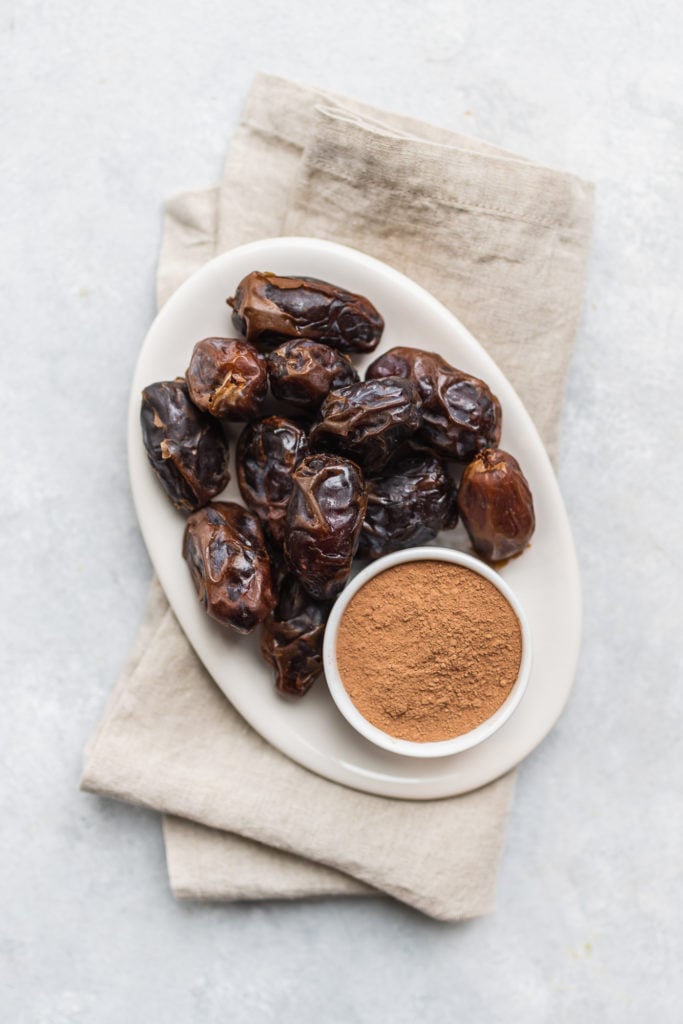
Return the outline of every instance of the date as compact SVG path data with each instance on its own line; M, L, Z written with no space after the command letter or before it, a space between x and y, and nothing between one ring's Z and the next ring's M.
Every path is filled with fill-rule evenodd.
M238 482L241 494L248 507L259 519L268 537L281 547L285 539L283 533L288 504L292 490L292 474L303 457L309 453L309 442L303 427L295 422L280 416L272 416L248 424L241 433L237 443L236 460Z
M276 600L270 563L263 534L258 519L236 502L214 502L192 514L187 521L183 542L183 556L188 564L200 603L213 619L242 633L249 633L272 611Z
M444 463L429 451L404 456L396 460L380 475L367 478L368 504L362 528L358 554L362 558L375 559L393 551L428 543L434 539L439 531L455 527L458 517L455 491Z
M287 510L284 546L285 557L289 568L310 595L321 601L332 600L342 589L351 569L352 561L358 546L361 528L367 505L367 493L361 472L354 463L340 456L322 453L307 455L294 470L292 492Z
M453 367L438 354L406 347L398 347L390 350L374 361L367 369L366 380L398 376L416 382L422 401L422 424L421 433L425 441L441 456L461 462L467 462L483 449L496 446L500 438L501 428L501 409L498 400L484 381L466 374Z
M149 461L164 491L177 509L191 512L203 506L222 491L230 480L228 443L217 422L197 409L190 400L186 383L180 378L176 380L158 382L148 386L142 391L141 422L143 441Z
M206 338L195 345L186 375L190 398L198 408L220 419L235 421L251 420L259 415L268 391L268 378L266 362L263 355L242 339L222 338Z
M320 409L319 419L310 432L312 448L339 452L354 460L368 473L379 471L388 463L398 445L416 432L422 423L420 407L421 403L417 387L412 381L396 377L387 377L350 385L330 392Z
M324 343L308 339L285 342L266 356L271 389L274 396L314 413L331 390L357 382L359 378L358 373L348 357Z
M458 507L475 552L490 563L516 556L527 546L535 528L535 514L530 487L516 459L501 449L487 449L482 452L465 468L458 492Z
M226 300L233 310L233 321L250 342L262 348L273 348L290 339L310 339L321 341L344 352L368 352L375 349L381 337L384 321L373 305L364 297L329 283L309 277L286 277L255 271L246 276L237 287L235 296Z
M330 602L318 601L306 591L295 577L289 576L282 580L279 589L280 595L276 608L270 613L262 624L260 645L262 657L274 669L276 690L285 696L298 697L305 695L322 671L322 652L325 627L331 606Z

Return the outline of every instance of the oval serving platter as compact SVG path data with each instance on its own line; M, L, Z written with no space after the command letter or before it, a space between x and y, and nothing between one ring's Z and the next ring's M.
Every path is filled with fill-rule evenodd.
M564 707L574 680L580 637L580 587L575 552L564 505L549 459L527 411L504 375L464 326L429 293L394 269L358 251L326 241L298 237L267 239L238 247L210 261L182 285L158 314L143 344L132 381L128 427L129 470L136 511L151 560L175 614L201 661L236 709L261 736L302 766L331 780L370 793L405 799L434 799L468 792L496 779L519 763L549 732ZM502 446L518 458L534 494L537 528L529 548L500 571L526 610L534 646L534 661L526 695L508 722L484 743L470 750L437 760L409 759L377 748L358 735L337 711L322 677L299 703L283 700L274 689L272 671L259 657L257 635L241 636L209 619L200 607L181 550L185 517L171 506L146 459L139 422L140 396L145 385L184 374L194 343L208 336L235 336L226 300L243 276L253 270L317 277L366 295L382 314L387 325L376 352L353 359L360 371L378 354L398 344L437 351L454 365L487 381L503 408ZM232 481L220 497L241 502L234 469L234 442L243 425L231 426ZM439 536L438 543L466 550L469 546L462 527Z

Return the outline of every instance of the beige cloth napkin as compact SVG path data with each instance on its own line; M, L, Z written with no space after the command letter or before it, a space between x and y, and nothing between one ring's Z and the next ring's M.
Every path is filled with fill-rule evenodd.
M205 261L237 244L277 234L312 235L349 244L388 262L424 285L453 311L483 343L522 396L553 456L564 381L579 315L592 215L592 187L576 178L515 157L481 142L265 75L257 75L230 150L221 187L174 198L167 207L158 278L159 304ZM313 775L269 746L239 717L204 670L181 631L157 583L153 584L141 632L85 757L82 788L163 810L168 869L173 892L181 897L225 900L385 892L435 917L451 921L491 911L513 784L513 772L472 794L434 801L399 801L357 792Z

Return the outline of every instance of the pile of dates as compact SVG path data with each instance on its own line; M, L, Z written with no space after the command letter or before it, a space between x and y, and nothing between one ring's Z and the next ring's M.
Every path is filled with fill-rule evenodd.
M332 602L345 585L355 557L372 560L395 550L427 543L462 519L476 554L492 563L520 554L536 526L531 491L516 459L499 448L502 409L486 383L451 366L440 355L412 347L392 348L371 362L362 381L349 355L373 352L380 341L384 320L368 299L317 279L253 272L243 279L228 302L241 338L207 338L196 343L184 377L152 384L143 391L141 417L144 444L153 469L174 507L189 514L182 548L201 603L212 618L245 634L260 626L262 656L274 669L278 692L292 697L305 694L322 670L322 638ZM236 444L237 481L245 505L216 499L230 480L227 424L245 422Z

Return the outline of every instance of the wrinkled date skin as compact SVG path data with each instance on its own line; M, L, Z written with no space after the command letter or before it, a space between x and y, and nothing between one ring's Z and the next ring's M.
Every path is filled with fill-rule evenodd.
M292 474L303 457L309 453L308 439L301 426L283 417L272 416L247 425L238 439L236 457L238 481L241 494L248 507L259 519L266 532L276 545L282 546L284 539L283 531L288 504L292 490Z
M309 277L283 277L270 273L252 272L238 284L235 296L226 300L233 310L233 320L249 342L264 348L272 348L289 339L304 338L322 341L344 352L368 352L376 349L385 323L373 305L364 297L347 291L332 284Z
M366 472L377 472L387 464L399 444L417 431L421 424L420 399L417 387L412 381L394 377L356 383L329 393L320 410L319 420L310 431L312 448L337 451L356 461Z
M278 347L266 357L272 394L282 400L290 402L314 413L331 390L357 382L359 378L357 371L349 359L342 353L321 342L307 339L290 341Z
M396 347L381 356L367 368L366 379L378 379L390 376L404 377L417 383L422 401L422 437L442 457L466 462L486 447L495 447L500 439L501 425L501 407L485 382L465 374L451 366L438 354L406 347Z
M242 633L249 633L272 611L276 600L269 559L262 531L257 518L235 502L215 502L192 514L187 521L183 543L183 556L187 561L200 602L213 619Z
M407 455L395 461L380 475L366 479L368 503L358 551L359 557L373 559L397 550L431 542L440 530L454 528L458 519L455 490L443 462L431 453Z
M322 453L309 455L300 462L293 475L293 488L287 511L285 534L285 557L290 570L312 596L322 601L331 600L342 590L348 576L357 547L367 504L367 494L361 472L355 464L340 456Z
M535 516L531 491L516 459L501 449L487 449L480 453L464 470L458 493L458 505L461 517L477 554L487 561L494 562L510 558L524 550L534 532Z
M187 387L182 379L151 384L142 391L141 420L143 441L149 460L166 494L177 509L191 512L201 507L222 491L230 479L228 444L217 422L197 409L189 399Z
M251 420L259 415L268 391L268 378L266 362L262 354L242 339L219 338L206 338L195 345L186 374L186 379L190 398L198 408L220 419L235 421Z
M322 670L322 650L325 627L331 606L331 602L321 602L310 596L294 577L288 576L280 584L280 599L275 609L264 621L261 632L261 652L264 659L274 670L277 691L281 694L292 697L301 697L308 691Z

